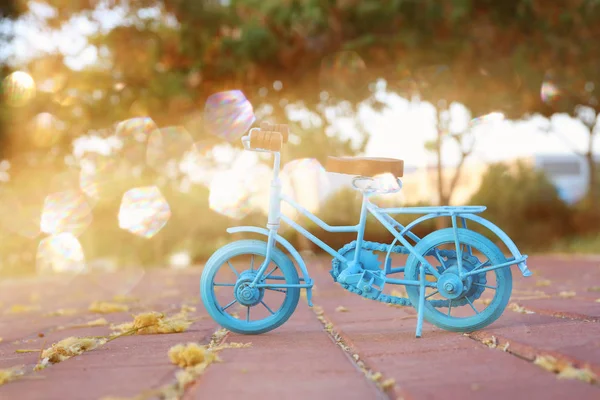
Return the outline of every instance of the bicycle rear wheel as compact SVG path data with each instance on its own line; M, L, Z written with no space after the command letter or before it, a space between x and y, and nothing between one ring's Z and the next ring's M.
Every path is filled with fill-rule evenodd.
M461 332L469 332L481 329L498 319L507 306L512 290L512 275L509 267L486 271L462 279L458 277L458 263L453 228L446 228L434 232L424 237L415 247L415 252L421 255L440 272L440 279L428 274L428 279L438 282L438 289L426 288L423 316L429 322L445 330ZM464 228L458 228L458 239L462 255L461 259L463 270L470 271L484 268L506 262L506 258L498 247L483 235ZM408 258L405 270L405 280L419 280L421 263L412 253ZM420 286L407 286L407 293L412 304L418 309Z

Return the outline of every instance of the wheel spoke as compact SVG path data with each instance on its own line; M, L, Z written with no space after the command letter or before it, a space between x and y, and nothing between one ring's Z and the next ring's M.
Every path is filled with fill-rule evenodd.
M425 299L428 299L430 297L434 296L434 295L439 293L439 292L437 289L436 291L426 296Z
M253 271L254 269L254 254L252 254L251 259L250 271Z
M468 245L466 245L467 253L468 251L469 256L472 256L473 254L472 250L472 246Z
M435 252L436 257L441 264L444 270L446 270L447 267L446 267L445 263L442 258L440 254L439 255L439 250L436 248L434 252Z
M248 306L247 305L247 309L246 320L248 322L250 322L250 308L252 307Z
M285 280L285 277L276 275L271 275L264 279L282 280Z
M223 308L221 309L224 311L228 308L230 307L237 302L237 299L235 299Z
M495 286L493 286L482 284L475 282L472 284L475 285L488 288L491 289L495 290L498 288Z
M277 265L262 279L264 280L268 278L273 272L279 268Z
M489 264L490 266L490 261L488 258L488 260L480 264L471 270L470 272L476 271L477 269L488 266Z
M233 283L213 283L214 286L230 287L234 287L236 285Z
M468 297L467 295L466 297L465 297L472 309L474 310L476 314L479 314L478 310L475 307L471 301Z
M238 278L240 276L236 269L234 267L231 263L230 261L227 261L228 264L231 269L235 274Z
M450 316L451 316L452 302L452 300L449 300L449 304L448 311L447 315Z
M275 314L267 305L264 301L261 300L261 304L273 315Z
M273 288L265 287L263 288L265 289L278 292L283 293L287 293L287 290L277 288Z

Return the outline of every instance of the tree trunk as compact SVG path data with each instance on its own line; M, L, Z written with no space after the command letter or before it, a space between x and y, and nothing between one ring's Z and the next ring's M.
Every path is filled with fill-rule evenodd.
M597 174L595 162L594 157L591 146L593 141L590 138L590 147L585 155L588 167L588 176L587 201L587 207L594 207L597 203L598 199L597 192L598 191L597 184Z
M441 122L439 120L441 113L438 113L438 123L436 143L436 159L437 181L438 203L441 207L448 204L448 200L445 195L444 191L443 178L443 169L441 152L442 132ZM447 226L447 222L445 218L436 218L436 229L442 229Z

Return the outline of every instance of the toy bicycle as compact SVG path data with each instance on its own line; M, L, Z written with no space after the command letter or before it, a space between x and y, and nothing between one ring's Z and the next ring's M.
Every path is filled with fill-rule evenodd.
M274 158L270 195L270 204L266 228L244 226L227 229L229 233L254 233L266 236L266 241L245 239L233 242L218 249L207 262L202 273L200 285L202 301L210 316L224 328L243 334L261 334L277 328L287 321L297 307L301 289L305 289L308 304L311 308L313 282L300 253L277 232L282 221L310 240L333 257L330 275L346 290L369 299L402 306L413 306L417 311L416 337L421 337L423 319L445 330L459 332L471 332L485 327L500 317L507 305L512 292L512 276L510 266L517 265L524 277L532 275L526 264L527 256L521 254L512 240L496 225L477 215L485 210L485 206L454 206L381 208L370 201L373 195L400 191L404 165L403 160L384 158L346 157L329 157L325 170L353 176L352 186L362 192L362 205L358 224L353 226L330 226L281 192L280 178L280 151L289 134L287 126L263 123L257 128L252 128L242 140L245 150L272 153ZM328 232L357 232L357 238L336 251L290 218L282 214L280 207L282 200ZM394 236L391 245L364 241L365 224L369 213ZM417 225L435 217L451 217L452 227L437 230L421 238L410 231ZM467 228L467 219L488 228L505 244L512 257L507 258L497 245L483 235ZM393 214L425 214L405 226L392 219ZM382 174L393 177L398 185L382 190L375 183ZM383 286L404 285L408 298L400 297L397 291L386 293ZM392 260L400 254L407 256L404 266L392 267ZM385 254L382 264L375 252ZM402 280L393 276L403 272ZM277 245L283 247L289 254L284 253ZM281 305L275 309L274 302Z

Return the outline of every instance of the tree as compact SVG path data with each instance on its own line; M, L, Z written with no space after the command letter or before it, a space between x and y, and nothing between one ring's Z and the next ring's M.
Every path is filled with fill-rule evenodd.
M584 105L580 105L575 108L575 115L584 126L588 133L587 143L584 151L577 150L568 139L564 136L564 132L558 132L552 122L542 128L549 132L553 133L559 137L574 154L585 160L588 176L587 187L584 205L588 208L594 208L598 206L599 196L597 188L600 183L598 177L598 164L594 150L594 144L600 130L600 118L596 111L591 107Z
M465 109L460 111L461 106L457 104L453 104L449 107L445 107L445 101L440 101L437 111L436 132L436 139L426 143L426 149L434 153L436 158L438 205L449 205L456 186L459 180L466 160L472 153L476 144L476 132L479 127L500 121L505 117L500 113L491 113L472 119L469 111ZM457 148L459 153L458 158L458 162L449 181L445 181L444 177L442 173L444 164L442 158L442 147L445 142L449 142ZM462 123L458 122L458 128L456 125L457 121L452 121L451 109L454 109L454 113L462 111L466 112L468 121L467 123Z

